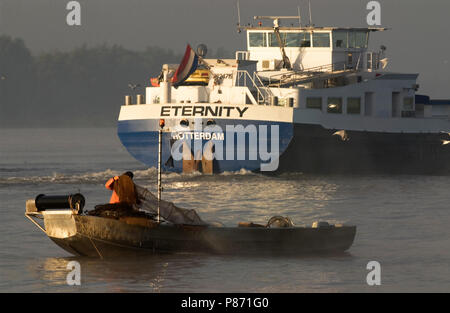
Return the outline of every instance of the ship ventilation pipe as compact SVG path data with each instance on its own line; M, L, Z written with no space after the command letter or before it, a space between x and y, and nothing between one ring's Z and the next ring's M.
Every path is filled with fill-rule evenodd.
M137 104L139 105L143 104L143 96L141 95L137 95Z
M125 97L125 104L126 106L131 105L131 96L127 95Z
M169 65L164 63L163 68L163 80L160 84L160 90L161 94L160 98L162 104L171 103L171 84L169 74Z

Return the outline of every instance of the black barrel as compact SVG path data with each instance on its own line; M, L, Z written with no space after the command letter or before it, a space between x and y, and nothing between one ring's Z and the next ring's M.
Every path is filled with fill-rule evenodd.
M79 193L71 195L47 195L41 194L37 196L35 200L35 204L38 210L42 211L46 209L80 209L80 212L84 207L85 203L85 199L83 195Z

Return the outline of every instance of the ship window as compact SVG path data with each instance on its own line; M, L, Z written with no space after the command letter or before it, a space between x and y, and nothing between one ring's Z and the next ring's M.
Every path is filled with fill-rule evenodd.
M252 32L250 33L249 34L249 41L250 47L266 47L267 45L266 37L266 33Z
M404 100L403 106L404 110L408 111L412 111L413 109L414 100L413 97L405 97Z
M368 35L367 32L363 31L359 31L355 33L355 48L367 48L367 39Z
M349 66L351 68L353 65L353 55L352 53L348 53L347 56L347 66Z
M330 34L328 33L313 33L313 47L330 47Z
M322 98L320 97L308 97L306 100L306 108L315 109L322 109Z
M311 42L310 33L308 32L301 32L297 33L280 33L280 36L284 46L287 47L309 47L311 46ZM272 47L279 47L279 44L275 33L269 33L269 46Z
M365 31L349 31L348 34L348 47L351 48L367 48L368 42L368 33Z
M274 33L269 33L269 47L279 47L279 44L275 33L273 32ZM286 33L280 33L280 36L284 46L286 45Z
M360 114L361 110L361 98L357 97L358 98L352 97L347 99L347 114Z
M347 32L345 31L334 31L333 33L333 37L334 47L337 48L346 48L348 47Z
M307 32L301 32L303 33L299 33L295 34L298 40L298 44L295 46L300 47L311 47L311 33Z
M303 32L299 33L287 33L286 36L286 47L310 47L311 45L310 33L306 32Z
M348 47L351 48L355 48L355 32L351 31L349 32L348 33Z
M338 97L329 97L328 100L327 112L330 113L342 113L342 98Z

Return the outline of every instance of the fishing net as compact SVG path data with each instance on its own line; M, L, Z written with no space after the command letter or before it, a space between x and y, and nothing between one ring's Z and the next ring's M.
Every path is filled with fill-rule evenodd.
M207 223L202 220L194 209L186 209L180 208L176 206L171 202L160 200L160 216L164 219L170 222L175 224L192 225L207 225ZM139 209L147 211L154 213L157 213L158 209L158 200L156 196L147 189L142 187L136 184L135 187L139 201L135 206Z

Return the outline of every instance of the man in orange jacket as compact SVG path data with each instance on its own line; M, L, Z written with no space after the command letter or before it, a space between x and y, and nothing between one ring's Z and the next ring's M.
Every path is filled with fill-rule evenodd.
M119 180L119 176L115 176L107 181L105 185L106 188L113 191L109 203L112 204L121 202L119 198L119 196L114 188L114 184ZM129 171L125 173L122 175L126 175L133 179L134 175L132 172Z

